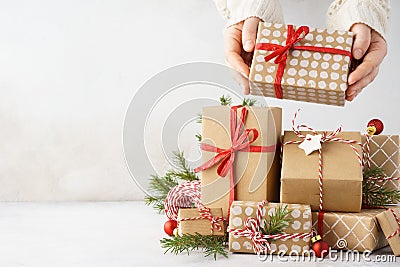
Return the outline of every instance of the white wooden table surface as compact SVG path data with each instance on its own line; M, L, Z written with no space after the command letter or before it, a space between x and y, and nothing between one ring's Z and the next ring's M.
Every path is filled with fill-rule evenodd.
M152 266L198 266L206 264L216 266L242 266L250 264L254 266L280 266L284 265L307 266L380 266L374 262L336 262L326 261L317 263L301 262L281 262L276 258L271 261L261 262L256 255L230 254L228 259L220 257L216 262L210 257L205 259L201 253L194 253L190 256L184 255L164 255L159 243L160 239L165 236L163 232L164 215L159 215L141 202L76 202L66 203L61 202L57 203L0 203L0 267L27 266L53 267L64 266L92 266L99 267ZM400 258L396 257L397 263L386 263L382 266L399 266ZM388 254L392 253L388 247L378 252L380 254Z

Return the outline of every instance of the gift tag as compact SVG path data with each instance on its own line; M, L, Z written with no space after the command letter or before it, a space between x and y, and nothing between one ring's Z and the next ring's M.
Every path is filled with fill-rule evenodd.
M321 142L322 136L321 134L313 135L307 134L305 139L304 140L298 147L304 150L306 155L310 155L313 152L317 150L321 149Z

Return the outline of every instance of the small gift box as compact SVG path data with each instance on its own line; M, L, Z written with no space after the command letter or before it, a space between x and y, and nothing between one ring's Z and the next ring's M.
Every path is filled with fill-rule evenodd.
M345 92L347 88L347 80L349 69L353 36L352 32L316 29L306 26L299 27L291 25L263 23L259 23L256 45L250 72L250 90L251 94L271 97L339 106L344 106L345 100Z
M399 135L380 135L382 134L370 136L368 135L363 135L362 139L364 155L364 168L381 168L384 172L387 178L392 178L381 182L377 181L379 185L392 189L400 190L400 180L395 178L400 177L400 140Z
M309 205L274 203L246 201L234 201L231 207L229 221L229 249L231 252L254 253L263 253L299 255L309 252L312 233L311 209ZM275 223L279 218L278 213L282 214L284 210L286 223L282 233L277 233L271 234L265 233L270 222L271 217L275 215Z
M363 182L362 167L361 134L358 132L341 132L341 127L332 133L322 132L317 132L304 125L295 127L293 119L293 131L284 131L283 148L281 182L281 202L290 203L310 204L313 211L321 210L326 211L358 212L361 210L362 196L362 180ZM312 131L308 131L300 132L299 127L304 127Z
M202 133L203 143L201 144L203 164L194 170L197 172L202 171L201 188L202 203L208 207L215 207L222 208L224 217L228 218L228 210L233 200L243 200L250 199L256 201L266 200L279 201L279 189L280 167L279 153L281 133L281 109L272 107L249 107L237 106L231 107L223 106L203 107L202 120Z
M388 243L378 223L376 216L382 212L382 209L365 209L358 213L325 212L324 212L321 218L321 225L318 224L318 212L312 212L313 224L314 229L322 228L317 232L322 236L323 240L327 242L331 248L342 250L356 250L361 252L368 251L373 251L388 245Z
M189 234L193 234L198 233L202 235L218 235L222 236L225 235L224 221L222 212L222 208L213 208L202 207L198 208L183 208L179 209L178 216L178 235Z
M384 233L393 252L395 256L400 256L400 207L393 207L377 215L378 220L381 227Z

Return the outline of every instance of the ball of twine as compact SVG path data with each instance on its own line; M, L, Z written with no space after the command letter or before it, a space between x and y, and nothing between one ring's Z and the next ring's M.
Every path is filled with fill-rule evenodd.
M200 194L201 182L199 181L192 181L190 182L186 182L176 186L170 190L167 196L164 204L165 208L165 212L168 219L177 221L178 215L179 208L184 208L199 207L201 204Z

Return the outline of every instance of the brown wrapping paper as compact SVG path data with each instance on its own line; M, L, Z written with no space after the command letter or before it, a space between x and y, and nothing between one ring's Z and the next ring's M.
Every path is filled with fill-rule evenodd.
M359 213L357 213L325 212L323 219L323 232L321 235L324 241L326 241L332 249L347 250L356 250L361 252L368 251L373 251L388 245L388 243L378 223L376 216L383 211L380 209L376 209L370 210L363 210ZM318 212L313 212L312 215L314 229L318 229Z
M340 106L344 106L345 100L345 92L347 88L347 79L349 71L350 57L335 54L291 49L288 54L282 80L283 99L287 99L308 102ZM261 95L269 97L276 97L274 85L277 69L277 65L271 60L266 63L264 57L272 52L255 49L250 72L250 93L256 95ZM309 27L310 33L297 44L301 46L315 46L335 48L351 51L353 36L352 32L342 31L334 31L317 29ZM258 28L257 43L270 43L282 45L286 44L287 25L264 23L260 23ZM295 30L299 27L295 26Z
M189 220L185 221L180 221L184 218L189 218L200 217L199 209L195 208L180 208L178 214L178 223L179 221L178 230L178 235L187 234L193 234L198 233L202 235L211 235L211 224L210 220L206 219ZM218 222L222 227L221 232L214 228L213 231L213 235L221 235L221 236L225 235L225 226L223 220ZM221 208L211 208L210 212L214 218L223 216Z
M244 152L240 151L235 154L234 170L235 182L235 200L245 200L250 199L256 201L260 201L266 199L269 201L279 201L279 186L280 170L279 153L269 152ZM281 118L282 114L280 108L252 107L248 107L249 111L245 123L245 128L255 128L259 131L259 136L252 145L259 146L271 146L277 144L279 152L281 132ZM202 122L202 132L203 142L222 148L227 148L231 147L230 133L230 107L223 106L203 107ZM203 171L202 172L202 184L201 193L202 203L208 207L217 207L221 208L226 219L228 213L230 184L229 173L224 177L218 177L217 170L218 165ZM216 154L212 152L202 151L202 161L206 162Z
M268 203L263 209L263 219L260 225L263 225L265 220L270 216L268 215L273 213L278 206L287 205L289 211L291 211L288 216L290 219L290 224L288 228L284 229L284 232L289 234L298 233L308 233L312 231L311 210L309 205L308 205L273 203ZM244 229L243 224L247 217L251 217L256 218L258 203L251 201L233 201L231 208L229 222L230 227L237 229ZM310 250L310 238L293 238L295 239L279 240L271 240L271 249L270 253L276 254L282 252L289 254L293 252L299 253L299 255ZM254 253L251 241L245 237L235 237L231 232L229 235L229 249L231 252Z
M391 211L387 210L377 215L378 220L381 227L385 236L387 237L393 233L400 227L396 221ZM388 239L388 242L395 256L400 256L400 233ZM392 208L399 217L400 215L400 207L392 207Z
M327 142L322 144L323 170L323 210L328 211L359 212L361 208L362 194L362 168L355 153L348 144L337 142ZM297 144L288 144L283 147L282 169L281 180L281 202L290 203L310 204L313 211L319 210L319 198L318 165L319 159L317 150L307 156L303 150L299 148ZM341 132L336 136L361 142L361 135L357 132ZM296 141L301 140L291 131L285 131L283 143L290 141ZM356 145L358 152L362 155L360 146Z
M371 137L370 142L370 158L371 168L382 168L387 176L391 178L400 177L400 140L399 135L376 135ZM400 180L394 181L388 181L381 185L387 188L400 190ZM363 134L362 141L364 150L366 150L367 145L366 142L366 138Z

